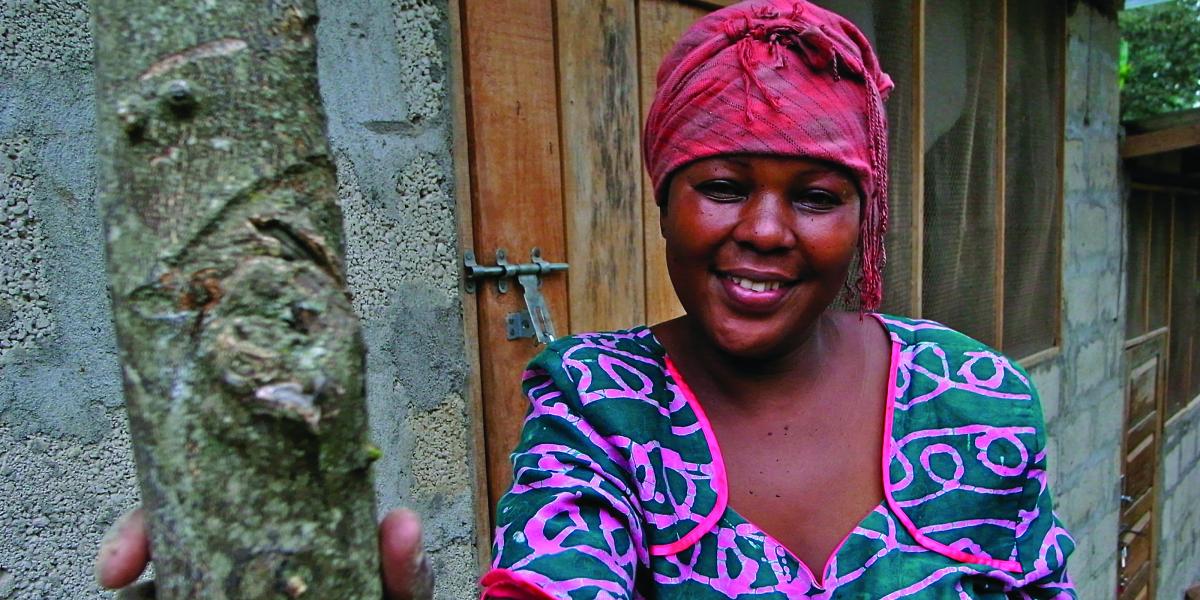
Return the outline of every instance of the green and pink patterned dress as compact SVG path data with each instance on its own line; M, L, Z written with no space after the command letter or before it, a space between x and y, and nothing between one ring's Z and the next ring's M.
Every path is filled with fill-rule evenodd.
M1027 374L1014 362L976 341L933 322L875 315L890 333L892 349L883 464L885 498L843 541L820 571L809 568L777 541L728 507L728 486L720 451L705 414L649 328L574 336L556 341L530 363L523 385L532 405L513 459L514 485L498 504L494 569L483 578L483 598L701 600L716 599L1075 598L1065 563L1075 544L1054 514L1046 479L1046 454L1041 407Z

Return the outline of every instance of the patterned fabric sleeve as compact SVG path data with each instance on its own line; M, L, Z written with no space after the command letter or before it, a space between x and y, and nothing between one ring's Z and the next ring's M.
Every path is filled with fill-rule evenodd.
M1019 583L1020 598L1053 599L1061 600L1077 598L1076 593L1067 571L1067 559L1075 547L1074 541L1053 510L1052 495L1047 482L1047 459L1044 419L1035 389L1033 422L1037 430L1037 443L1025 472L1023 499L1018 515L1016 558L1021 563L1024 574Z
M512 455L514 485L497 504L493 570L483 578L483 599L632 599L637 567L648 562L648 551L622 454L583 417L578 392L561 365L554 365L553 351L546 351L525 374L523 386L531 404L517 448Z

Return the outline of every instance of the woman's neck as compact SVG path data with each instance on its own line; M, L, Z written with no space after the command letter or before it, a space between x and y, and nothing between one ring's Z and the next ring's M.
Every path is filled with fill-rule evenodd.
M838 316L826 311L790 345L766 356L748 357L732 355L718 347L688 315L655 327L655 333L666 347L670 356L697 394L711 402L734 403L741 410L773 409L780 403L795 402L797 398L808 397L829 371L839 348L843 348L844 335L838 324Z

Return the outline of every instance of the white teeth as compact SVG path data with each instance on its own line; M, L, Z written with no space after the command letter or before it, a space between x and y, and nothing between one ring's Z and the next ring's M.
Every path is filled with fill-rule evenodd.
M729 277L735 284L745 289L757 292L769 291L779 289L781 283L778 281L755 281L750 279L739 277Z

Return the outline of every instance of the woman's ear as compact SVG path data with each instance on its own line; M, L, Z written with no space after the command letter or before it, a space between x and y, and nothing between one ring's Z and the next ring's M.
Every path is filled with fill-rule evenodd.
M658 204L659 212L660 235L665 239L665 220L667 217L667 203L668 202L664 201Z

